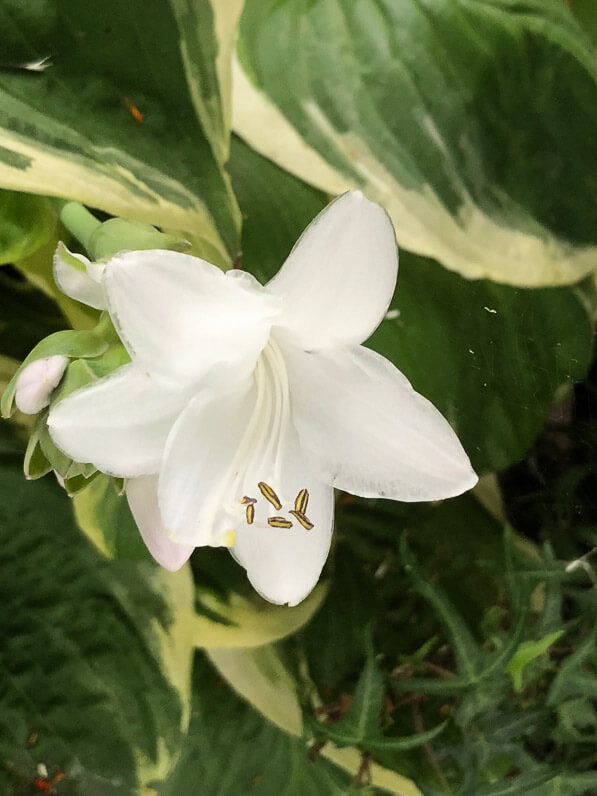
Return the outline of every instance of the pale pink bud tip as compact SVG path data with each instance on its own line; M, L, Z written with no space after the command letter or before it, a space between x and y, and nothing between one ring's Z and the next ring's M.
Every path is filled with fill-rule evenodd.
M49 404L51 394L59 383L69 362L67 356L55 355L42 359L36 360L24 368L17 381L15 397L15 402L18 409L25 414L35 414Z

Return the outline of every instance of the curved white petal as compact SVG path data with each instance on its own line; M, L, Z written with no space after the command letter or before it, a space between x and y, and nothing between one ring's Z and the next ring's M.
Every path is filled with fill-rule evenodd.
M302 456L295 430L286 411L285 370L276 352L268 349L261 357L254 374L242 390L227 395L203 390L189 404L177 420L167 441L158 487L159 506L164 523L172 540L193 545L234 546L233 554L246 569L251 582L262 595L273 602L297 604L309 593L317 581L329 550L333 516L333 490L315 477Z
M231 371L241 381L252 371L256 358L268 339L272 320L278 312L279 301L246 280L230 279L216 267L198 258L172 251L151 250L118 254L107 263L104 278L110 314L121 339L131 356L140 366L182 384L195 383L216 365L219 372Z
M61 242L55 252L53 262L54 278L57 285L64 294L80 302L97 309L106 309L106 297L101 281L105 265L98 263L93 263L83 255L70 252Z
M331 542L334 510L333 489L319 481L305 462L296 438L296 433L293 429L286 441L279 478L271 485L282 506L279 510L270 504L257 489L251 495L257 499L253 523L241 522L236 532L236 540L231 552L244 568L253 587L266 599L273 603L295 605L302 601L316 585L328 555ZM308 500L302 519L313 528L305 528L294 513L296 499L307 490ZM273 517L279 517L293 524L291 528L270 526Z
M51 394L61 380L69 361L67 357L60 355L56 355L33 361L23 369L17 380L15 394L15 402L18 409L25 414L35 414L50 403Z
M235 454L249 420L254 402L254 392L247 381L245 391L222 395L203 389L188 405L176 421L168 438L160 473L158 493L161 515L171 537L177 541L198 546L208 545L215 546L230 545L231 536L242 513L241 505L229 490L239 466L233 467Z
M283 308L278 335L307 350L317 350L338 345L361 343L368 338L381 321L391 301L397 277L398 256L394 232L390 219L381 207L369 201L359 191L342 195L320 213L304 232L279 272L266 286L267 291L283 299Z
M121 477L133 477L157 472L166 438L177 416L189 397L180 389L174 390L149 373L130 363L120 368L111 375L73 393L52 408L48 420L49 431L56 445L74 460L81 462L91 462L101 471Z
M324 481L346 491L366 497L383 497L406 501L427 501L455 496L471 488L478 481L468 458L451 426L426 398L415 392L406 378L384 357L360 346L318 354L295 351L285 351L293 404L293 417L305 455Z
M157 476L146 476L127 480L126 494L130 509L144 542L154 559L162 566L171 571L176 571L185 563L190 556L194 548L190 545L182 545L171 541L161 519L157 496L158 480Z

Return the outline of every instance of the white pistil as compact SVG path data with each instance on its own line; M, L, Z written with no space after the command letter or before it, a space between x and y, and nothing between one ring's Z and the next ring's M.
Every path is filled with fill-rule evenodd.
M247 424L228 468L213 499L210 512L205 514L204 522L214 523L217 512L222 509L239 523L244 518L250 524L255 523L255 511L252 504L242 509L246 496L252 493L260 482L266 484L280 484L283 460L283 453L290 421L290 404L287 372L282 355L276 343L270 340L258 358L253 375L255 390L255 402ZM274 487L268 487L275 494Z
M270 340L259 358L255 373L257 377L257 368L262 368L261 378L256 381L256 389L265 391L265 395L261 403L259 393L256 400L256 407L260 404L257 429L253 424L255 410L252 415L238 450L242 447L245 452L244 441L248 439L251 452L250 456L246 458L239 474L241 478L259 473L259 481L275 485L281 483L282 459L290 418L290 402L287 372L282 355L276 343ZM251 481L243 484L244 490L235 489L235 495L239 492L248 493L257 485ZM248 438L249 426L251 438Z
M269 346L270 362L270 367L276 383L276 396L278 400L276 410L277 429L275 425L272 440L276 440L274 460L273 482L279 483L281 478L282 454L285 447L290 420L290 400L288 378L285 362L278 346L272 341Z

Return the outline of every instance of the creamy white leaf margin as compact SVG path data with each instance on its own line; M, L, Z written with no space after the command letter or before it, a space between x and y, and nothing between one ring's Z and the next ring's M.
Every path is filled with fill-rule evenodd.
M88 141L82 140L82 149L93 152L94 158L50 146L18 134L6 128L0 128L0 186L9 189L71 199L115 215L190 233L196 238L203 239L220 254L225 262L228 258L225 246L204 203L184 186L162 172L114 148L91 146ZM32 112L23 104L26 118ZM164 185L163 192L150 186ZM176 195L176 201L164 197Z
M229 157L231 118L231 59L234 48L238 24L245 0L203 0L199 3L188 0L168 0L176 19L180 35L180 50L190 96L197 115L218 162L225 163ZM205 37L212 37L216 48L215 62L211 65L214 73L208 76L202 73L200 59L194 55L202 51ZM200 89L209 76L215 81L217 90L207 98ZM204 12L205 5L210 8L212 16L211 21Z
M268 96L251 82L237 56L233 61L233 129L254 149L297 177L331 194L359 188L371 199L385 207L393 221L399 246L425 256L433 257L450 269L470 279L488 278L503 283L524 286L559 285L573 282L594 271L597 265L597 246L578 248L564 242L533 220L527 221L535 230L534 234L500 225L481 210L466 193L457 218L449 213L431 186L424 186L421 192L405 188L371 152L365 140L350 132L338 132L323 109L313 102L304 102L303 107L313 126L339 158L347 159L359 176L357 180L332 167L323 156L308 144ZM428 117L426 127L430 137L449 159L449 155L432 121Z
M170 623L166 630L157 618L153 619L150 634L155 641L157 648L153 650L159 662L161 672L177 693L182 708L180 727L182 733L186 733L190 718L192 669L194 652L193 637L193 624L196 616L192 608L194 601L194 583L192 573L188 565L175 574L149 563L141 565L146 569L146 578L153 591L159 596L170 609ZM178 751L174 753L168 748L162 739L158 739L155 760L136 750L137 774L141 787L150 788L150 783L165 779L178 757Z
M232 122L232 59L234 52L238 24L244 5L244 0L211 0L214 16L216 39L218 46L216 61L216 68L219 84L225 130L230 133Z

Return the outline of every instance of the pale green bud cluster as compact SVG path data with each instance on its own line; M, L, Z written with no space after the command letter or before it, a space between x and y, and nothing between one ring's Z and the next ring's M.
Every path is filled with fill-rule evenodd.
M55 333L40 341L25 359L5 389L0 404L2 416L8 419L17 409L26 414L36 415L24 460L25 475L29 479L37 479L53 470L69 494L74 494L88 484L99 473L93 465L74 461L57 448L49 434L47 420L50 408L73 392L106 376L131 360L119 338L107 312L103 310L95 327L89 330L66 330ZM79 203L69 202L63 209L60 219L84 246L90 258L89 269L101 274L103 264L117 253L126 250L166 249L184 251L190 247L189 242L139 222L113 218L101 223ZM86 271L85 263L60 243L54 258L67 269L78 273ZM89 275L90 293L101 290L99 275L96 282ZM115 479L118 492L123 490L122 479Z

